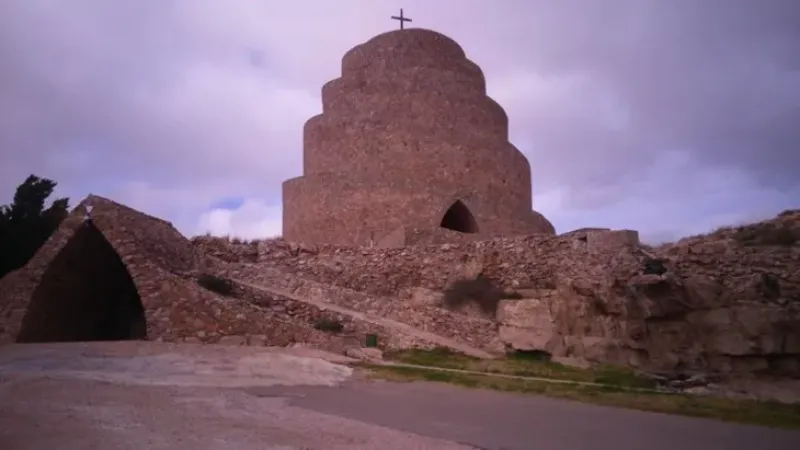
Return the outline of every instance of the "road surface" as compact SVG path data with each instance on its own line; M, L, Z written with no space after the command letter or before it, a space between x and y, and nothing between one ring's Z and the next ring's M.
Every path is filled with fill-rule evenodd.
M51 448L70 450L176 449L183 450L313 449L318 450L354 449L409 450L413 449L598 450L689 450L693 449L772 450L800 448L800 433L604 407L538 397L465 389L438 384L373 382L354 378L350 369L339 364L347 358L308 350L131 343L97 344L15 345L0 348L0 450L21 450Z

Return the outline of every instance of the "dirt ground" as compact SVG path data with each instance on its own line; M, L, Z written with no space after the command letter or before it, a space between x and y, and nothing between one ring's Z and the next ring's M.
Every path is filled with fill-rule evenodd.
M131 343L18 345L0 348L0 446L4 450L39 450L44 448L121 450L126 449L362 449L383 448L400 450L418 448L465 449L469 447L291 406L287 397L254 396L243 389L296 386L336 386L352 377L352 369L334 362L347 362L348 358L309 349L285 349Z
M434 384L402 384L361 380L344 364L349 358L313 350L134 343L15 345L0 347L0 450L39 450L44 448L121 450L126 449L316 449L507 449L651 449L800 449L800 433L609 408L543 398L464 389Z

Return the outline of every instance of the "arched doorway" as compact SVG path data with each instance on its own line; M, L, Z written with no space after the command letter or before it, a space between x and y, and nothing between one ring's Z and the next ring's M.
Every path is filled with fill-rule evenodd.
M477 233L479 230L476 220L471 212L464 203L459 200L457 200L450 206L443 216L440 225L443 229L444 228L465 233Z
M33 294L24 318L17 342L28 342L100 341L146 339L146 325L143 307L136 287L122 260L100 231L91 223L87 221L72 237L48 266Z

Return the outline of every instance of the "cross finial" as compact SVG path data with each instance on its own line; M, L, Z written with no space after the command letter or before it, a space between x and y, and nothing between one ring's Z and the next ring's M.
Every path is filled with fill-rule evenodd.
M403 16L403 10L401 7L400 11L400 15L398 16L391 16L391 20L392 19L400 21L400 30L404 29L404 22L412 22L412 19Z

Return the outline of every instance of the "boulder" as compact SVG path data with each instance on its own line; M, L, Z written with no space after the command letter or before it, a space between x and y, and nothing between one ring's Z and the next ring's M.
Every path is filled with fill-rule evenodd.
M358 347L347 347L344 352L345 356L366 361L375 362L383 360L383 353L380 349L376 348Z

